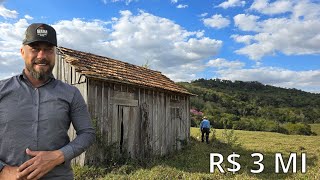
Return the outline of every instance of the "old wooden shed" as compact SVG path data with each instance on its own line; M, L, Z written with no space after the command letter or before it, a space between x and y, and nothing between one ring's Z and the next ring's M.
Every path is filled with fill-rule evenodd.
M53 73L56 78L75 86L80 90L87 104L96 128L98 136L96 144L90 149L74 160L78 164L94 164L108 159L104 147L113 147L113 151L121 155L125 155L134 158L142 158L155 155L164 155L181 148L188 141L190 126L189 107L190 93L185 89L179 86L160 72L152 70L113 59L89 53L74 50L62 47L59 47L55 66ZM70 138L75 138L75 133L72 128L69 131Z

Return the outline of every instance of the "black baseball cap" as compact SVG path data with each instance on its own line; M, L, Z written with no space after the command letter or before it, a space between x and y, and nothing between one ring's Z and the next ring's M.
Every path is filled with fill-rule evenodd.
M34 42L47 42L55 46L57 46L57 40L56 33L55 29L51 26L43 23L34 23L30 25L29 26L25 32L25 37L22 44L27 45Z

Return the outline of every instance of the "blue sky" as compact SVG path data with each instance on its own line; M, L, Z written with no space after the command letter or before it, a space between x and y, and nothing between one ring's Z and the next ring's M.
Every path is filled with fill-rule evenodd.
M109 0L93 0L89 1L79 0L57 0L53 1L45 0L22 1L18 0L0 0L0 80L22 72L24 65L19 53L24 31L30 23L42 22L52 25L58 32L58 45L105 56L138 65L148 64L151 69L160 71L175 81L189 81L200 78L215 78L248 81L259 81L263 83L281 87L300 89L311 92L320 92L320 0L253 0L249 1L233 0Z

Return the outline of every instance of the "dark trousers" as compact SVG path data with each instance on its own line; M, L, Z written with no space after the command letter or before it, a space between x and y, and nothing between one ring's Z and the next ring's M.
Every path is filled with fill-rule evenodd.
M201 133L202 131L202 138L201 139L203 143L204 141L204 134L206 134L206 143L209 143L209 137L210 129L208 128L202 128Z

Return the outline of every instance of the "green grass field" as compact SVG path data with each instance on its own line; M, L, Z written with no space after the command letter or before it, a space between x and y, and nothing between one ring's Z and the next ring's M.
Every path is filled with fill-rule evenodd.
M319 137L320 135L320 124L312 124L311 126L311 130L317 134Z
M107 173L103 169L99 168L75 167L76 179L96 179L100 176L100 179L303 179L307 180L311 179L320 180L320 124L314 124L311 129L319 135L315 136L287 135L277 133L265 132L241 131L234 131L234 134L231 133L230 141L223 135L226 130L215 130L211 135L211 143L208 144L200 142L200 131L196 128L191 128L191 137L190 144L183 150L162 158L156 158L147 162L144 167L132 162L122 166L113 169ZM227 172L223 174L216 168L214 173L210 173L210 153L218 153L222 154L225 160L222 166L225 170L233 166L226 160L228 155L234 152L241 156L236 161L241 164L241 170L235 173ZM275 173L275 153L282 153L284 162L287 163L290 152L297 152L297 173L280 173ZM254 165L254 161L259 159L257 157L253 158L250 155L255 152L264 154L264 171L259 174L254 174L249 171L252 169L259 169L258 165ZM301 153L307 153L307 172L304 174L301 173ZM238 140L232 140L235 136ZM288 172L292 172L292 166ZM215 138L213 138L212 134L215 134Z

